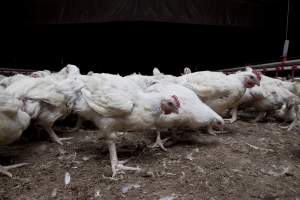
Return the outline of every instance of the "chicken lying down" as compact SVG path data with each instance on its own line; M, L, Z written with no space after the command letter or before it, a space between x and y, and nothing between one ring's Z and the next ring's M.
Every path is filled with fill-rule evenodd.
M61 81L71 77L80 76L80 70L77 66L69 64L65 66L67 67L62 68L59 72L52 73L48 70L39 71L33 72L30 76L34 78L38 78L47 77L52 79L56 81Z
M0 145L7 145L19 139L21 136L24 130L29 126L30 122L30 116L23 110L24 108L23 102L6 93L2 91L0 93ZM13 168L20 167L26 165L26 163L20 163L22 164L18 164L9 166L2 166L0 163L0 173L1 173L10 177L12 177L12 175L8 170Z
M62 81L58 81L54 82L52 78L37 78L27 77L12 83L6 89L6 91L14 96L23 100L24 102L24 109L27 114L29 114L35 125L42 127L46 131L50 137L52 141L62 145L62 141L71 138L59 138L53 130L52 128L54 124L57 120L63 119L70 114L72 109L73 104L73 99L72 94L81 89L79 84L71 82L76 80L70 79L66 79Z
M126 79L130 81L136 82L134 83L137 84L142 90L146 90L149 87L159 82L159 80L157 80L152 76L148 76L134 73L134 74L129 75L124 77Z
M118 75L104 74L95 74L92 76L81 77L87 86L81 90L82 94L75 103L74 109L79 115L87 120L93 121L99 130L99 135L103 135L106 139L109 149L113 177L121 170L135 170L139 171L140 167L126 167L123 162L118 160L115 142L117 138L117 132L132 131L139 131L148 130L154 128L168 127L182 123L186 123L194 127L201 125L208 117L203 116L203 110L210 110L206 105L201 102L193 92L181 86L170 83L166 83L162 84L158 83L151 86L145 91L134 82ZM178 116L174 118L164 119L164 115L173 115Z
M296 118L298 111L299 100L300 92L300 83L296 82L292 82L284 81L266 76L262 75L261 85L263 86L266 85L274 90L276 90L278 95L283 103L283 104L282 108L275 113L275 117L279 119L282 119L287 122L293 121L289 127L293 128L295 125L297 121L297 116Z
M299 97L295 96L290 96L287 102L283 105L281 109L276 111L275 116L276 118L284 121L285 122L291 122L291 124L281 128L284 128L290 131L295 127L300 120L300 101Z
M254 87L250 89L248 89L240 101L239 108L243 109L251 107L256 111L260 113L257 116L252 122L257 122L259 121L268 114L273 114L276 110L280 109L287 99L286 96L289 94L293 94L288 91L287 90L265 84L262 81L260 87Z

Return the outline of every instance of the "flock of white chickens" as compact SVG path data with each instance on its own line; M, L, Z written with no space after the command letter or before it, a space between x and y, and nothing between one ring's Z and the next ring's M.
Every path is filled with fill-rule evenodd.
M283 81L265 76L247 66L246 71L240 71L234 74L226 75L221 72L203 71L192 73L187 67L181 76L164 75L155 67L152 77L139 74L124 76L102 73L96 73L90 72L86 75L81 75L79 69L73 65L68 65L56 74L46 70L35 72L28 76L19 74L10 77L0 76L0 145L7 145L17 140L31 123L44 129L49 135L52 141L63 145L63 141L72 138L59 138L53 130L54 123L65 118L72 113L78 116L78 128L82 119L93 122L99 130L99 136L105 138L109 148L112 172L113 176L123 170L142 170L138 167L129 167L125 165L125 161L118 161L115 140L125 132L135 132L152 129L156 129L157 135L156 141L151 147L160 147L165 150L164 141L160 137L160 130L167 129L189 128L194 129L204 128L212 135L222 131L226 121L232 123L237 120L238 109L253 109L259 113L254 121L259 120L266 116L272 116L291 123L287 128L290 130L294 128L300 118L300 83ZM10 176L13 176L8 170L15 167L23 166L24 164L9 166L0 166L0 173ZM221 117L230 112L232 116L229 120Z

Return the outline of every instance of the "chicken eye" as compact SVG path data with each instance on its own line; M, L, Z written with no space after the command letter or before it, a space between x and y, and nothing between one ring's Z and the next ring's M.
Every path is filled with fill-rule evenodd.
M251 78L253 81L254 77L255 76L250 76L250 80Z
M173 103L171 102L166 103L169 105L167 106L173 106Z

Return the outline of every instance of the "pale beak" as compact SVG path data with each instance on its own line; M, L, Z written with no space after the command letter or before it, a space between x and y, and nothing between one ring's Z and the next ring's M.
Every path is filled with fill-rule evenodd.
M255 82L257 86L260 86L260 81L257 81Z

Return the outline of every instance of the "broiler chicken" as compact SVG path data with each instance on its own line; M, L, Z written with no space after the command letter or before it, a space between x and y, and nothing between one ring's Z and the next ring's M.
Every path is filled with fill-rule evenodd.
M255 109L255 111L258 111L259 113L255 119L254 118L253 122L257 122L263 118L268 113L272 113L281 108L284 103L286 99L285 97L289 91L285 91L281 88L275 87L261 83L260 87L254 87L250 89L248 89L242 98L240 102L239 108L245 108L251 107Z
M30 122L30 116L26 113L23 110L24 107L23 102L6 93L2 91L0 93L0 145L7 145L19 139L25 129L29 126ZM7 170L26 165L26 163L20 163L22 164L18 164L9 166L2 166L0 163L0 173L1 173L10 177L12 177L12 174Z
M276 113L276 117L282 118L283 116L286 120L290 121L291 119L292 123L289 126L285 127L289 130L292 130L300 118L299 108L300 102L299 104L300 92L300 83L298 82L294 82L284 81L265 76L262 76L262 79L263 83L268 84L275 87L281 88L287 90L296 96L289 94L284 97L288 99L282 109Z
M247 88L251 88L256 85L260 85L261 76L259 72L253 70L248 66L245 71L241 71L234 74L226 75L221 72L203 71L186 74L178 77L171 76L161 75L156 71L154 78L157 78L176 83L180 84L192 90L197 94L199 98L219 114L222 115L227 110L231 110L232 114L232 118L228 120L231 123L237 120L237 107L241 98L244 94ZM209 132L213 133L212 131Z
M141 88L146 91L150 87L151 87L157 83L161 82L162 83L169 83L167 82L174 83L180 83L182 82L177 80L177 77L170 75L165 75L161 73L160 72L157 68L154 68L153 71L154 76L147 76L138 74L134 74L124 77L127 79L134 82ZM218 115L218 120L211 121L210 123L202 123L202 127L208 126L208 129L209 133L215 135L215 132L211 129L216 128L222 130L224 124L223 119L219 116ZM163 140L160 138L160 130L157 130L157 134L156 141L153 145L147 146L151 148L159 147L165 151L166 151L166 149L163 145L163 143L169 138L167 138ZM213 111L208 111L211 112Z
M284 128L290 131L293 129L300 120L300 99L296 95L292 96L292 95L288 97L288 101L284 104L280 110L276 111L275 116L275 117L284 121L285 122L291 122L291 124L281 128Z
M192 73L191 69L189 67L185 67L184 70L183 74L181 75L188 74Z
M69 79L65 79L64 81L60 81L54 82L52 78L45 77L41 78L23 77L25 78L13 82L7 87L5 91L11 94L17 98L23 99L24 103L24 109L34 121L35 125L41 126L49 135L52 141L56 142L62 145L62 141L71 138L59 138L55 133L52 128L53 124L60 119L64 119L71 111L73 104L72 99L63 88L67 87L71 87L73 92L72 84L68 83Z
M299 97L300 97L300 83L298 82L292 82L284 81L274 78L269 77L264 75L262 75L262 77L261 82L265 84L271 85L275 87L284 88L287 90L291 92Z
M232 110L232 118L228 120L231 123L237 120L237 107L241 98L244 94L247 88L251 88L256 85L260 85L260 74L248 67L247 70L242 72L238 72L234 74L226 75L220 72L214 72L206 71L196 72L178 77L177 81L186 87L194 91L199 97L204 102L216 112L221 115L227 110Z
M198 119L197 123L193 120L188 117L187 115L189 115L194 112L191 111L190 111L186 113L181 113L181 115L162 115L160 119L160 124L162 124L160 127L158 123L156 126L157 132L156 142L152 145L148 146L151 148L158 147L166 151L166 149L163 145L165 141L169 139L170 138L165 138L163 141L160 137L160 130L163 129L170 128L168 129L185 128L195 129L201 128L205 128L209 127L214 128L221 130L222 130L224 126L224 122L223 118L216 113L209 107L205 104L198 98L198 100L203 104L199 109L201 110L195 110L193 111L198 114L194 117ZM168 82L161 80L160 84L156 84L148 88L146 91L150 91L154 89L157 91L164 93L167 93L168 88L166 87L161 86L164 85L168 85ZM175 132L174 131L172 135L174 139L175 138L176 138ZM198 113L196 112L201 111ZM192 107L194 106L189 106ZM193 119L193 114L192 117Z
M210 121L214 119L208 120L210 112L204 110L214 112L201 102L193 92L179 85L168 83L162 84L158 83L151 86L145 91L132 81L117 75L103 74L95 74L92 76L81 76L87 86L81 90L82 96L76 102L74 108L79 115L88 120L93 121L98 128L105 136L109 148L112 171L114 177L119 170L141 170L137 167L126 167L123 162L118 160L115 142L116 132L123 131L141 131L158 127L167 127L176 124L172 118L166 119L161 116L174 114L178 116L175 121L188 124L191 126L196 127L202 124L204 120Z

